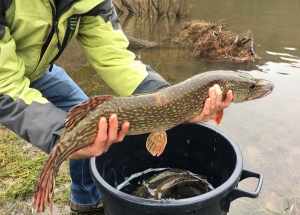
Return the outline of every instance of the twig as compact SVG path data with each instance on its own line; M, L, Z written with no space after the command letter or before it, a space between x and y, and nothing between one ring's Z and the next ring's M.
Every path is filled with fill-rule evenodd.
M244 47L244 45L250 41L250 38L244 37L243 36L242 40L239 41L237 45L239 47Z
M218 33L214 31L212 33L214 38L215 38L216 41L219 37ZM216 37L217 37L217 38L216 39Z
M142 8L140 0L138 0L138 12L141 17L142 15Z
M254 37L255 36L251 35L251 39L250 44L251 51L254 56L255 60L257 57L257 56L255 52L254 51Z
M173 0L175 1L172 1L172 3L176 17L179 18L180 16L180 8L178 4L177 0ZM177 4L177 6L174 5Z
M150 14L151 4L151 0L148 0L148 7L147 5L148 9L147 7L148 11L149 16Z
M132 18L133 16L134 18L134 14L132 13L128 13L123 22L122 27L124 29L126 29L129 23Z
M236 45L238 41L238 35L236 35L236 37L234 41L230 47L229 46L228 53L231 53L229 54L233 55L233 51L236 46Z
M169 0L169 4L167 9L166 14L169 14L171 6L171 1L173 0Z
M156 10L158 13L158 7L155 5L154 0L151 1L153 6Z
M243 62L252 61L254 60L248 57L235 57L229 56L229 58L233 61L238 61Z
M293 210L294 204L291 206L290 212L289 210L289 215L290 215Z
M121 0L122 3L127 9L130 13L133 12L134 12L134 10L130 4L129 4L127 0Z
M138 0L134 0L133 5L134 9L133 9L135 14L138 14L140 16L139 10L137 4L138 6L137 1Z
M121 12L124 13L124 10L119 6L117 2L114 1L116 0L113 0L113 3L116 8Z
M165 13L165 7L164 0L160 1L161 3L160 9L161 8L160 12L160 16L162 16L163 17Z
M148 14L148 17L150 15L149 10L148 6L147 8L147 4L145 1L142 7L142 12L143 10L144 14Z

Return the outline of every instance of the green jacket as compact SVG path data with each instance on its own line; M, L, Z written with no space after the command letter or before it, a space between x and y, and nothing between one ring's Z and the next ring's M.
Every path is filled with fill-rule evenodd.
M65 129L64 120L66 113L53 105L36 90L29 87L30 83L43 75L59 56L72 38L76 38L92 65L109 86L121 96L127 96L132 94L155 90L168 85L162 78L149 67L135 60L135 55L127 49L128 41L121 28L111 0L61 0L56 6L53 0L0 0L0 123L7 127L34 145L49 153L56 142Z

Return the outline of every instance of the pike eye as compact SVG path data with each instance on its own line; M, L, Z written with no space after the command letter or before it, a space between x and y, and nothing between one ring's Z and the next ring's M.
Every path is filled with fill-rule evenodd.
M255 87L255 83L251 83L249 87L250 90L253 90Z

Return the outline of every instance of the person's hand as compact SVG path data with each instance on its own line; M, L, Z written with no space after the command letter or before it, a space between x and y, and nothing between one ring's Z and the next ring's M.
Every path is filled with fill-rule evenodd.
M222 92L219 86L220 85L215 85L209 89L209 98L206 99L204 107L201 113L197 116L187 121L187 123L200 123L209 121L209 120L214 118L214 117L217 112L222 110L230 105L233 98L233 95L231 90L229 90L226 94L226 98L223 102L222 99Z
M125 122L123 123L120 131L118 131L118 123L117 116L114 114L110 116L109 121L109 129L105 118L104 117L99 120L98 128L98 132L95 141L90 145L77 151L70 155L69 154L69 159L80 159L89 158L93 157L98 156L108 151L109 148L113 143L120 142L123 140L129 128L129 122Z

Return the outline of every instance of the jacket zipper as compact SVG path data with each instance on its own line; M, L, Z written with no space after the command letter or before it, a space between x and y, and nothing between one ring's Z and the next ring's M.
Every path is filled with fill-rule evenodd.
M67 44L67 41L69 37L70 31L68 27L62 44L60 42L58 32L59 34L58 24L58 20L61 15L62 14L71 7L71 5L76 1L73 1L65 6L59 13L60 14L56 14L56 11L54 6L51 2L50 0L49 1L51 7L53 20L52 21L52 27L50 32L48 36L46 41L42 47L40 57L36 69L39 65L39 64L43 57L47 48L48 48L49 44L52 39L53 35L56 34L58 40L58 44L57 44L59 51L58 53L52 61L51 60L49 71L51 72L53 67L54 61L58 59L58 58L61 54Z

